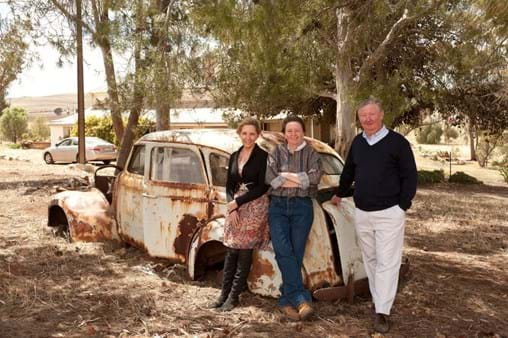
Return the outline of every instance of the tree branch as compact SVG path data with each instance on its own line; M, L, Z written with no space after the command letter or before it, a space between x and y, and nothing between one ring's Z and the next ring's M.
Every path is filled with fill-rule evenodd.
M402 15L397 22L393 25L383 41L381 42L371 55L369 55L360 68L357 78L358 81L360 81L364 75L367 70L370 69L379 62L385 55L386 50L388 46L392 43L396 36L399 31L405 26L411 22L425 15L441 5L442 0L436 0L428 9L412 16L408 16L408 10L409 9L405 8Z
M77 17L69 12L63 5L56 0L50 0L53 5L66 17L70 20L74 21L75 22L77 21ZM87 23L82 20L81 19L83 28L84 28L90 32L88 33L94 34L95 32Z
M332 92L324 91L320 91L315 94L321 97L324 97L334 99L332 100L337 100L337 94Z

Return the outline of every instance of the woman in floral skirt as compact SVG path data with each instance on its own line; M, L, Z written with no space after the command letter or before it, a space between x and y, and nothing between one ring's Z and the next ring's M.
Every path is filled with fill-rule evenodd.
M231 155L229 162L226 188L228 204L228 213L224 228L224 244L228 247L225 259L222 289L219 298L210 306L223 311L230 311L239 304L239 295L246 287L247 278L251 268L253 248L262 248L269 240L268 213L269 200L267 194L268 186L265 182L267 158L268 154L257 145L256 141L261 132L258 120L251 118L246 118L239 125L237 132L243 144L238 150Z

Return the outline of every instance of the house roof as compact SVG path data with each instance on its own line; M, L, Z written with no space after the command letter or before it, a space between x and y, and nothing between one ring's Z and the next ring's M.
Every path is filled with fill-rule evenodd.
M170 120L172 125L198 125L203 124L210 125L214 125L226 127L227 125L223 118L223 114L232 109L226 108L177 108L170 110ZM60 119L53 120L47 124L51 126L71 126L77 123L77 114L73 114ZM109 116L111 110L107 109L94 109L90 108L85 111L85 118L89 116L95 116L100 117L105 116ZM156 114L155 110L147 110L142 113L142 116L147 118L152 121L155 121ZM128 115L126 112L124 115Z

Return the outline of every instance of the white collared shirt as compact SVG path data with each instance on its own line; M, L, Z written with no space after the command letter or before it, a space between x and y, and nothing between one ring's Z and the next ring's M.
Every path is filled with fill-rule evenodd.
M389 132L389 130L383 125L380 130L375 133L369 137L363 130L362 135L365 140L366 138L367 143L371 146L375 144L384 138Z

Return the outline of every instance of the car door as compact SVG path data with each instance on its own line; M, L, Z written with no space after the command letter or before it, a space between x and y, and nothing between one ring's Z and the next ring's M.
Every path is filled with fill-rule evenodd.
M69 162L68 158L68 154L71 149L72 145L72 139L63 139L57 146L55 150L52 154L53 160L56 161Z
M150 255L167 258L173 261L184 263L194 233L201 225L205 224L209 218L208 211L208 182L199 148L193 145L183 144L167 144L162 143L153 145L150 152L150 165L149 176L144 187L143 198L143 207L145 247Z
M128 161L127 167L118 177L115 184L117 188L115 196L116 216L119 236L125 241L140 248L144 248L143 212L143 188L145 176L145 168L148 161L145 155L147 152L147 145L143 144L139 144L134 146Z

